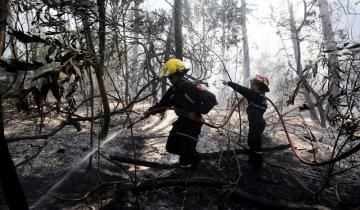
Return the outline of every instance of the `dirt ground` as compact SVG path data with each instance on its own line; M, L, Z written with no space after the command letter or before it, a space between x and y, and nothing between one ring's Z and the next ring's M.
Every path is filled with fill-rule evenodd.
M47 139L18 141L8 144L29 204L32 209L153 209L161 210L170 209L261 209L273 207L302 209L308 207L322 209L341 209L345 206L335 206L330 202L342 200L343 205L350 203L360 203L360 183L359 170L355 169L331 178L325 190L316 196L312 195L323 187L328 167L309 167L299 162L288 149L269 151L264 153L265 164L262 169L253 169L246 164L247 154L229 154L203 159L186 186L174 174L177 169L162 169L140 166L135 169L134 165L115 162L110 157L115 156L134 158L134 150L136 159L174 166L179 158L165 151L166 136L171 128L171 123L177 118L169 111L164 121L155 115L139 123L134 126L133 141L129 130L120 131L122 127L119 123L123 120L119 115L108 135L115 137L103 140L99 153L96 149L99 141L94 137L94 149L90 149L90 123L82 123L82 130L78 133L74 126L67 126L59 132ZM246 137L227 136L226 132L204 126L197 147L198 152L203 154L243 148L246 144ZM32 134L36 132L33 127L33 122L17 115L7 121L5 135L9 137ZM280 126L269 126L269 122L263 141L263 147L271 148L286 143L284 135L280 133ZM311 147L303 145L299 140L296 145L302 155L308 158L312 157ZM46 118L44 132L59 124L63 118ZM153 183L152 188L138 192L133 191L135 178L137 183ZM207 186L194 186L199 182L227 183L222 187L211 184ZM221 114L214 112L210 118L222 120ZM6 209L5 201L0 198L0 209ZM89 164L90 153L93 161ZM297 132L295 127L290 132ZM94 125L97 133L98 125ZM168 186L163 183L167 180ZM278 128L278 133L274 132Z

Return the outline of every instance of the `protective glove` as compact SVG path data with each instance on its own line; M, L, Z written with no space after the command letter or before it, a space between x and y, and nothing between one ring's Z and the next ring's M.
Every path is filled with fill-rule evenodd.
M228 85L228 81L222 80L221 80L224 85Z
M147 110L147 112L146 110L143 114L143 118L145 118L145 119L149 117L151 114L151 112Z
M189 114L188 112L188 117L191 119L196 119L196 113L194 112L190 112Z

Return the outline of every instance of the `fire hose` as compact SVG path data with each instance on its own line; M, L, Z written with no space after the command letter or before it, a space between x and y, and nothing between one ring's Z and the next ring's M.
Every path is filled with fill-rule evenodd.
M319 162L308 160L300 156L295 147L293 142L290 137L286 127L282 116L277 107L272 100L266 97L271 104L273 106L279 117L284 131L288 142L293 153L302 163L311 166L322 166L326 165L333 164L355 153L360 150L360 143L354 147L343 153L335 157L325 161ZM209 127L218 129L224 127L228 122L238 106L243 102L245 98L241 98L230 110L230 112L223 123L217 125L206 122L203 118L199 117L190 117L190 112L184 110L176 107L159 107L151 110L152 113L155 113L159 111L174 110L178 115L200 122ZM132 126L146 117L142 116L129 125L128 128Z

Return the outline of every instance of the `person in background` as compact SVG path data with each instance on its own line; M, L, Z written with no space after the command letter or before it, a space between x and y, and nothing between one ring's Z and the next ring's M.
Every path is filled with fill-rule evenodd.
M229 81L223 81L223 84L229 86L242 95L247 99L248 105L246 111L248 118L249 125L248 142L249 150L250 148L248 162L253 166L258 168L262 166L263 159L262 148L262 135L264 131L266 124L263 115L267 108L267 100L265 96L265 92L269 92L269 82L268 78L262 75L256 75L250 82L250 89L246 87L240 85Z

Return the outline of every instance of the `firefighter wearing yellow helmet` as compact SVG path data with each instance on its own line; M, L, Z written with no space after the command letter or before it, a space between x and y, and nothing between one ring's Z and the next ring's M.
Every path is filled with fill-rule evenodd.
M178 119L173 123L173 127L170 133L166 145L166 150L170 153L179 155L179 163L181 170L185 169L185 171L193 170L197 167L199 160L198 154L196 151L196 146L199 135L201 131L202 123L194 118L201 119L202 115L207 113L216 103L216 97L211 93L203 89L198 85L185 79L184 76L188 70L180 59L173 58L173 59L168 60L160 70L160 76L168 78L172 86L167 91L158 103L151 107L144 113L144 117L146 118L152 115L163 112L173 106L178 117ZM179 112L179 109L188 113L185 117L184 112Z
M174 59L169 59L164 65L161 69L160 72L160 77L168 77L175 74L180 74L184 75L188 70L185 66L185 64L180 59L172 58Z

